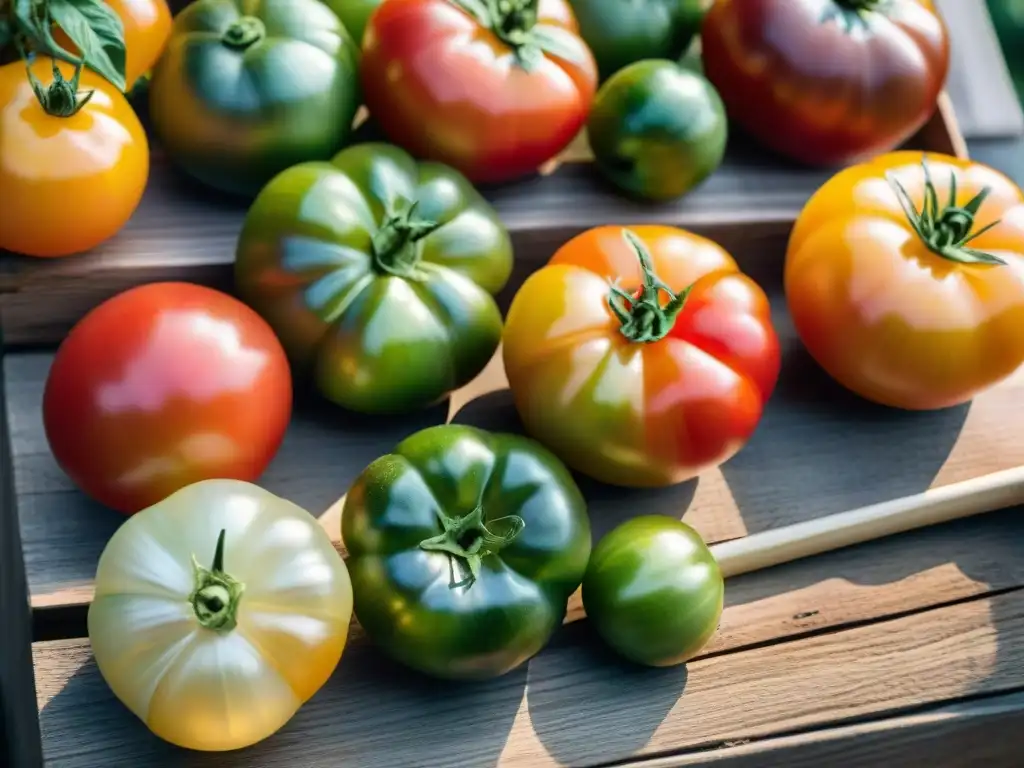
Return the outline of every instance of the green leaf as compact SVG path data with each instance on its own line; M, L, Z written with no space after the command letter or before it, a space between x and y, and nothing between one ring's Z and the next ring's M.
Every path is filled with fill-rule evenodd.
M126 88L125 75L125 49L123 24L111 7L101 0L48 0L46 6L53 21L56 21L81 52L87 66L109 81L123 92Z

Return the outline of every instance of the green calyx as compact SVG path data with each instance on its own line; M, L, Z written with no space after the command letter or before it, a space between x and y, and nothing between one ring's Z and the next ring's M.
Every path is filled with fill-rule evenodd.
M965 264L1006 264L1003 259L970 247L970 243L981 235L999 224L999 219L973 232L976 215L992 189L985 187L964 206L957 206L957 180L955 171L950 171L950 186L948 202L940 208L938 195L927 165L926 159L923 155L921 164L925 180L922 208L919 212L906 189L891 171L885 175L916 234L933 253L948 260Z
M864 12L877 10L891 1L889 0L835 0L837 4L844 9L855 12Z
M230 25L221 36L221 42L228 47L239 50L244 50L265 38L266 30L264 24L260 19L252 16L242 16Z
M539 0L449 0L454 4L475 17L481 25L494 31L495 35L514 50L520 66L529 71L539 64L547 47L546 42L534 34L538 19Z
M232 631L237 624L237 613L240 601L245 589L245 585L228 574L223 570L225 531L221 530L217 543L212 567L208 569L202 566L193 555L192 561L195 580L195 586L189 597L199 624L207 629L222 632Z
M677 294L660 279L654 271L650 254L646 247L632 231L623 229L623 236L635 252L640 262L642 285L639 295L632 294L620 287L617 280L610 281L609 307L620 323L620 331L630 342L645 343L660 341L671 331L684 306L692 286ZM668 304L662 305L660 295L663 290L669 297Z
M478 577L483 558L496 553L511 543L525 527L525 521L520 517L513 514L490 522L491 529L484 523L482 506L478 504L473 511L462 517L452 517L439 510L437 514L444 532L419 543L420 548L427 551L444 552L463 565L468 573L460 580L453 579L449 587L471 586ZM507 529L500 533L491 530L499 524Z
M63 76L55 59L52 62L53 81L48 86L44 86L34 74L31 68L31 62L27 63L27 75L32 88L40 104L46 113L55 117L67 118L75 115L89 102L94 95L94 91L89 91L84 94L79 93L79 82L83 64L79 61L71 79L67 81Z
M420 250L416 243L441 226L438 222L419 218L416 214L417 203L399 200L386 211L385 219L371 240L373 263L379 272L396 276L415 279L419 276L417 268L420 258Z

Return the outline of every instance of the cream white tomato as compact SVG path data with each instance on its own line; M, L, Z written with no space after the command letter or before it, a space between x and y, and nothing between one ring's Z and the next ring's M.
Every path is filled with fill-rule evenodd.
M211 752L246 747L275 733L327 681L342 656L352 612L352 592L347 567L314 517L299 507L255 485L239 480L215 479L189 485L128 519L111 538L98 563L95 598L88 613L88 631L98 668L115 695L158 736L181 747Z

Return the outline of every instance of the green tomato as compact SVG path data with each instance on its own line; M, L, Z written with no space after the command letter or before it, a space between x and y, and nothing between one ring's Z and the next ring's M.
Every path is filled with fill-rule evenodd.
M325 0L328 6L337 14L356 43L361 44L367 23L369 18L383 0Z
M652 514L631 519L604 536L594 549L583 583L582 598L588 620L610 647L630 661L661 668L683 663L700 651L715 632L723 609L724 581L715 558L696 531L679 520Z
M149 113L153 130L174 164L206 185L231 193L253 197L275 174L299 162L328 159L348 142L360 98L357 64L359 50L336 15L319 0L266 0L255 5L241 0L195 0L176 16L167 48L154 69L149 87Z
M595 56L602 81L624 67L637 61L653 58L678 59L688 48L699 31L705 11L705 0L570 0L582 36Z
M397 661L426 674L449 679L486 679L509 672L537 654L564 619L568 599L581 582L591 549L590 527L584 498L564 465L542 445L519 435L493 434L473 427L451 424L423 429L368 466L348 491L342 513L342 534L347 550L357 618L373 642Z
M496 351L502 332L502 316L493 295L505 286L512 269L512 243L496 212L460 173L439 163L418 163L404 151L388 144L364 143L343 150L329 162L303 163L278 174L259 194L247 214L236 249L235 284L238 295L269 322L299 372L308 376L326 398L344 407L366 413L401 413L425 408L440 401L480 373Z
M714 88L702 75L674 61L648 60L632 64L616 73L599 88L587 125L589 143L599 170L613 183L631 195L658 201L676 198L686 193L706 179L721 164L727 144L728 128L723 102Z

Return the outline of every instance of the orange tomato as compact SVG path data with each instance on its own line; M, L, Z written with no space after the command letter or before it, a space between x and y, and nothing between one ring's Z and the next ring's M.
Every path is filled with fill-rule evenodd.
M0 67L0 188L4 202L0 206L0 249L38 257L65 256L89 250L116 234L130 218L142 197L149 171L149 148L144 130L124 95L100 76L83 69L76 104L81 104L84 94L92 90L91 99L72 115L59 107L71 105L70 80L75 72L72 64L58 64L64 82L56 82L50 60L36 60L31 69L49 95L49 112L35 95L23 61Z
M130 90L135 82L155 65L167 44L172 26L172 15L165 0L104 0L123 22L126 58L125 74L126 90ZM55 28L54 40L67 50L77 54L78 50L61 28Z
M923 410L959 405L1012 373L1024 360L1024 194L1008 177L982 164L943 155L899 151L841 171L813 195L798 218L789 242L785 265L785 295L797 331L811 355L839 383L866 399L902 409Z
M607 483L626 486L664 486L684 481L733 457L754 432L779 375L780 351L765 294L718 244L684 230L663 226L604 226L590 230L565 243L546 266L529 277L512 300L503 337L504 364L514 402L527 432L546 445L573 469Z

